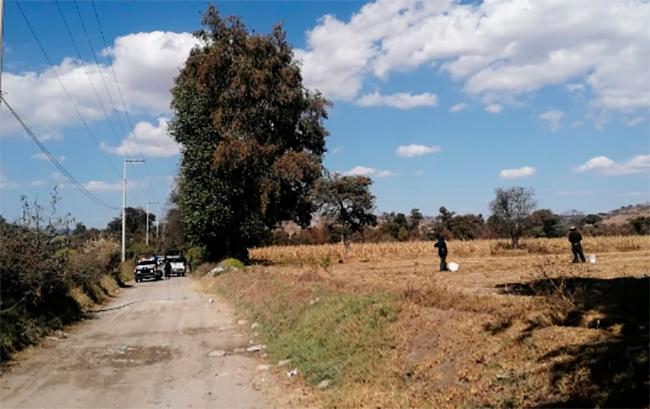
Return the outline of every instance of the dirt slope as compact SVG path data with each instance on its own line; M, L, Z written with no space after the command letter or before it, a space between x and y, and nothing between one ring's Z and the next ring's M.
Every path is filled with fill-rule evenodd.
M49 338L42 346L20 353L16 361L4 369L0 381L0 405L3 409L16 408L166 408L170 407L251 408L276 407L275 403L269 404L262 391L269 375L255 369L260 360L253 353L243 352L234 353L235 348L244 348L250 346L248 337L244 335L230 309L218 300L213 303L192 290L191 279L175 278L169 281L144 283L122 291L121 295L90 320L70 330L66 339ZM226 357L207 357L214 350L227 350Z

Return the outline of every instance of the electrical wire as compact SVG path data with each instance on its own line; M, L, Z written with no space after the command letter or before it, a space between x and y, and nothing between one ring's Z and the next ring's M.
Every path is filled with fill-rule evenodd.
M17 0L16 4L41 52L50 66L63 90L70 102L75 112L81 121L85 129L97 146L102 155L108 163L119 179L120 174L115 166L106 155L101 148L100 144L88 125L85 119L79 110L76 103L63 83L53 63L36 33L30 21L19 2Z
M88 198L97 204L112 210L120 210L120 207L113 206L99 198L89 191L71 174L47 148L26 124L18 114L11 106L1 94L0 96L0 102L1 100L30 137L60 172L83 194Z
M112 75L114 79L123 110L125 116L129 125L133 131L133 140L141 157L145 157L143 153L137 138L135 131L135 127L130 114L129 113L122 89L114 68L114 64L112 62L110 65ZM106 39L100 17L96 7L95 1L91 0L92 7L97 24L105 49L109 49L108 41ZM145 162L145 170L150 174L147 162ZM154 192L158 192L154 184ZM109 57L111 61L113 60Z
M54 0L58 11L64 23L68 35L72 43L73 47L91 86L93 92L108 122L117 144L119 144L119 137L112 120L105 106L102 101L96 88L93 82L89 71L86 65L83 61L79 48L73 35L67 20L60 5L60 0Z
M87 26L81 13L77 0L73 0L76 12L82 27L83 32L85 37L93 59L96 65L100 65L96 55L95 49L92 43ZM128 135L126 128L118 114L118 110L109 88L105 77L102 71L99 69L99 73L113 112L115 112L115 116L123 134ZM145 183L146 175L144 176L140 175L140 179L142 180L143 189L138 190L142 195L145 202L151 201L151 196L147 184ZM132 134L134 137L134 141L141 157L145 157L144 156L137 142L135 134L135 129L131 123ZM109 65L114 74L114 71L111 63ZM145 161L145 168L148 172L148 169ZM139 169L135 172L139 174Z

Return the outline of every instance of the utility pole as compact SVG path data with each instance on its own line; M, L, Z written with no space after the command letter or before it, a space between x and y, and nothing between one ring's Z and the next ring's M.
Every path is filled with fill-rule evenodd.
M146 162L142 159L124 159L123 164L122 202L122 236L121 261L124 262L126 258L126 215L125 211L126 205L126 196L127 174L126 170L128 163L142 163Z
M149 243L149 205L152 204L159 204L159 202L147 202L146 205L146 244L148 247Z

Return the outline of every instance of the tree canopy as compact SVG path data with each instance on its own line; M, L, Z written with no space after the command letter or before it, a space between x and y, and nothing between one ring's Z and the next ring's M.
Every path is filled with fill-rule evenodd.
M147 214L144 209L129 207L125 207L126 221L126 233L127 243L136 240L143 240L146 227ZM119 238L121 234L122 222L122 218L121 215L113 218L107 225L106 232L116 238ZM150 227L155 225L156 217L154 213L149 213L149 221Z
M490 203L490 207L492 214L490 221L495 227L497 231L501 231L510 237L513 248L518 248L519 240L526 228L528 217L537 205L534 192L534 190L516 186L508 188L498 188L495 192L495 199Z
M170 132L183 149L178 182L178 205L181 212L185 236L190 243L205 246L208 257L214 259L228 255L247 259L247 247L257 245L267 232L280 221L292 220L302 226L309 225L314 207L310 199L311 187L320 176L327 132L323 125L328 103L320 94L309 91L303 86L300 71L282 27L277 24L268 35L250 33L238 17L222 17L214 6L210 6L202 18L202 29L195 34L202 44L192 50L172 89L173 118L169 125Z
M364 176L342 176L334 175L317 181L314 190L315 201L323 216L340 232L347 249L349 245L349 235L355 232L362 232L365 226L375 226L377 222L376 216L372 213L374 205L374 197L369 190L372 180Z

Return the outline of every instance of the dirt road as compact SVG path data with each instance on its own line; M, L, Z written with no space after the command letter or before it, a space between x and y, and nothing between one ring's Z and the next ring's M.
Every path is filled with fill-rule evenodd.
M3 409L20 408L258 408L275 406L266 402L259 385L265 378L255 369L259 363L254 354L236 349L250 347L249 340L230 309L217 299L211 304L208 299L192 290L191 280L183 277L165 281L141 283L134 287L122 290L121 294L92 319L78 325L69 331L67 338L57 339L48 338L42 346L26 352L0 377L0 405ZM209 352L221 350L228 352L226 356L209 357Z

